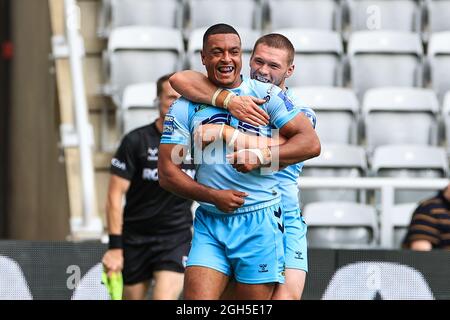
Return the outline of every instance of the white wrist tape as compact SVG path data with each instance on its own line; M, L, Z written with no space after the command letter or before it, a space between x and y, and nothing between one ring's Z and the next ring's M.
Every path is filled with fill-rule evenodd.
M223 133L225 125L225 124L224 122L221 126L219 133L219 139L223 139Z
M211 102L212 105L215 106L216 106L216 100L218 96L223 90L224 89L218 88L213 95Z
M233 147L235 142L237 139L239 134L239 130L235 129L231 138L228 144L228 147Z
M260 164L265 164L264 162L264 158L261 150L259 149L242 149L236 152L239 153L247 151L252 153L255 154L260 162Z
M223 107L226 111L228 109L228 105L231 100L231 98L235 96L235 94L233 92L229 92L223 103Z

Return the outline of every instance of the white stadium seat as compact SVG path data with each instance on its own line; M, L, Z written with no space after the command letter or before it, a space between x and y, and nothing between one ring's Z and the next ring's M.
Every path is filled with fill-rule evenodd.
M438 139L438 124L437 115L439 112L439 105L436 96L432 90L417 88L389 87L385 88L372 89L366 92L363 102L363 114L365 126L365 132L367 148L371 153L377 146L389 144L410 144L437 145Z
M393 248L400 249L402 246L403 239L405 238L409 226L411 221L412 215L414 211L418 205L418 202L408 203L400 204L393 206L389 214L389 218L393 232Z
M183 15L183 0L103 0L99 15L99 25L98 34L103 37L108 37L112 29L120 27L137 25L144 26L153 26L171 28L181 28Z
M446 153L443 148L430 146L416 145L386 145L375 148L371 166L371 172L374 176L383 177L414 178L439 178L446 177L448 173L448 162ZM428 190L398 190L395 194L394 199L395 203L417 202L426 198L433 196L435 192Z
M109 79L110 91L117 106L121 106L121 101L123 90L127 85L136 83L156 81L162 75L176 71L181 70L184 59L184 47L181 32L177 30L163 28L134 26L132 27L123 27L114 29L110 36L108 44L107 58L109 63Z
M450 18L449 20L450 12L450 0L425 0L427 9L428 16L429 32L450 31Z
M260 2L256 0L188 0L187 3L189 15L189 22L185 30L195 30L193 29L208 27L217 23L226 23L231 25L236 28L261 30L262 12Z
M367 170L367 163L365 151L362 147L350 145L326 144L322 144L321 156L305 161L302 176L309 177L360 177L365 175ZM364 194L359 191L354 189L350 190L342 189L301 189L301 178L300 176L299 181L300 186L299 199L302 206L309 203L319 201L358 201L365 200Z
M450 90L450 74L448 70L450 70L450 30L445 32L433 33L429 41L428 50L428 58L431 75L431 86L437 94L440 101L442 101L446 92Z
M286 28L301 28L310 29L333 30L341 30L341 12L339 4L333 0L268 0L268 10L271 30Z
M335 87L294 87L289 89L308 106L314 110L317 116L317 120L316 130L322 143L353 144L357 144L357 133L359 108L359 104L356 96L351 89Z
M362 98L364 94L368 89L387 86L403 86L410 87L421 86L423 81L423 74L422 57L423 49L419 34L411 33L388 31L359 31L352 34L349 39L348 52L350 65L351 81L352 86L359 98Z
M340 34L336 32L307 29L278 29L273 32L282 34L288 38L292 43L295 49L295 54L294 63L297 68L293 75L286 80L286 84L291 87L296 86L338 86L342 85L342 57L343 51L342 40Z
M414 0L347 0L350 24L351 31L386 30L392 30L409 32L420 31L422 22L421 16L422 14L421 7L418 1Z
M376 209L368 205L350 202L331 202L318 202L309 204L305 207L303 212L308 228L307 238L309 247L322 248L372 248L377 246L379 238L379 230Z
M159 117L159 109L155 102L157 97L156 92L156 83L152 82L147 83L142 83L130 85L125 88L122 101L122 107L123 133L125 134L134 129L151 123Z

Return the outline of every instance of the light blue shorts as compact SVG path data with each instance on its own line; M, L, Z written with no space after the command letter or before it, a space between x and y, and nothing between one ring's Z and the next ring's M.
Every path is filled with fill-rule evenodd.
M286 247L285 256L286 268L293 269L299 269L308 272L307 242L306 234L307 232L307 226L302 215L300 209L292 211L286 212L284 219L286 240L285 247Z
M230 277L234 277L238 282L248 284L275 283L284 283L284 236L283 213L279 203L253 211L236 214L221 214L209 211L202 207L197 208L195 215L192 245L187 262L187 266L201 266L211 268L223 273Z

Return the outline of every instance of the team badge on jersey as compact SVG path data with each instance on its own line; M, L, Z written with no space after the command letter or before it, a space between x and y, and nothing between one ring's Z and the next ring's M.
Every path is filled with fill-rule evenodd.
M172 135L174 131L174 117L170 115L166 115L164 120L163 133L164 134L168 135Z

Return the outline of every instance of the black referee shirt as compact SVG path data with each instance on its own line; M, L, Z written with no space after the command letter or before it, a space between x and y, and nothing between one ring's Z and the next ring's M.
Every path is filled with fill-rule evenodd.
M127 134L123 139L120 146L111 162L110 173L130 181L130 186L126 194L126 204L124 210L124 224L123 228L124 240L129 243L143 243L149 237L171 233L192 227L192 215L190 209L192 202L174 195L160 187L158 180L157 162L161 134L157 129L155 122L149 125L138 128ZM181 168L193 178L195 172L194 165L185 165Z

